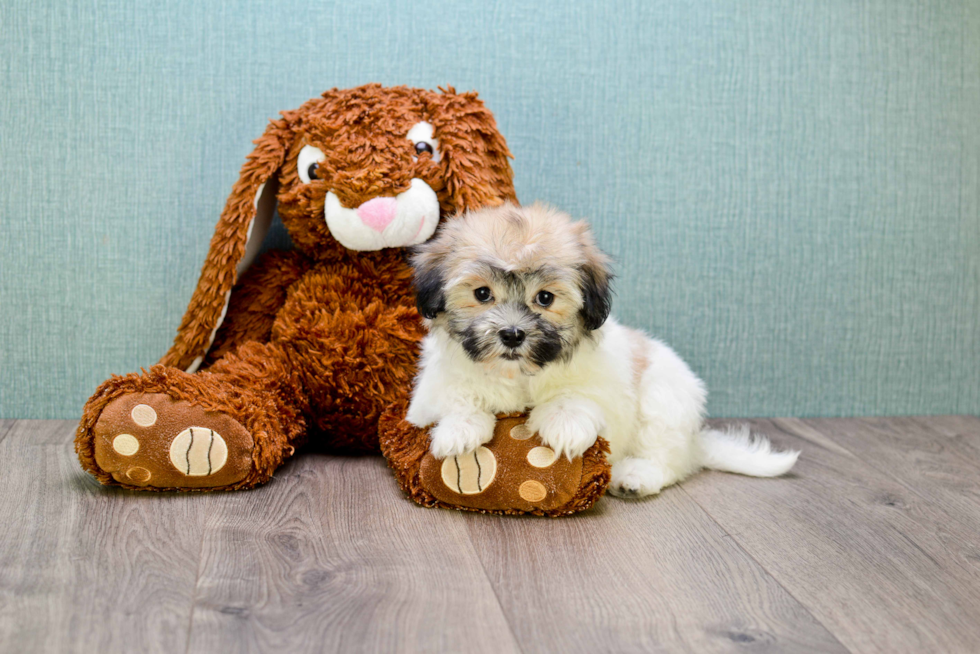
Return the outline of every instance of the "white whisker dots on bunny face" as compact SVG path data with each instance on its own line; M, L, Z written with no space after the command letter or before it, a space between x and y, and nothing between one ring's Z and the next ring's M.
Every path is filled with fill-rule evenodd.
M442 479L448 489L463 495L472 495L481 493L489 487L496 476L497 468L496 458L488 448L480 447L471 453L447 458L443 460L441 469Z
M223 438L218 433L211 429L203 427L189 427L178 434L171 444L169 453L171 462L176 469L187 476L204 476L214 474L222 468L227 460L228 452L227 446Z

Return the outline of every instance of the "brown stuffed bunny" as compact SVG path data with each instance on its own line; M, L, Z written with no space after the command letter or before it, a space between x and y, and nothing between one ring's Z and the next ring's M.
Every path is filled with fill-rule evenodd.
M104 483L145 490L206 490L251 488L266 481L293 451L310 438L334 450L379 451L379 417L388 408L380 436L397 456L388 458L401 484L415 479L411 498L432 506L426 487L440 493L436 478L417 475L428 441L426 431L409 429L400 421L411 387L422 327L415 303L405 248L429 239L442 218L467 210L516 201L507 145L477 94L369 85L349 90L332 90L271 122L245 164L221 215L197 286L170 351L148 372L107 379L87 402L76 435L76 449L83 467ZM548 496L529 508L555 516L591 505L608 483L608 467L599 451L588 462L545 482ZM270 252L255 260L276 207L296 249ZM502 481L492 493L458 502L459 507L523 512L525 500L512 507ZM520 452L501 451L501 465L516 482L536 474ZM439 506L454 506L452 493L442 497Z
M507 146L491 114L475 94L369 85L349 90L332 90L271 122L245 164L218 223L199 281L170 352L148 372L113 378L102 384L85 406L75 441L82 466L103 482L148 489L245 489L265 482L294 449L312 436L337 449L377 451L377 420L387 405L409 393L421 330L403 247L429 239L442 216L515 199ZM252 265L278 202L278 212L297 249L269 252Z

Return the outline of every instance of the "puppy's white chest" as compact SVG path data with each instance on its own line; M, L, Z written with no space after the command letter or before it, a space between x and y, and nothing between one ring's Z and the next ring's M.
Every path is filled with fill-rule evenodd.
M491 412L506 412L521 411L533 405L533 399L530 384L530 377L522 374L517 370L512 371L508 369L497 367L492 367L485 370L482 388L488 408Z

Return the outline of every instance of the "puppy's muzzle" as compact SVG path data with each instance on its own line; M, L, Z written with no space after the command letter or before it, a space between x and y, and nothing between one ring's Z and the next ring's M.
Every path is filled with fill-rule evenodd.
M509 328L500 330L498 333L500 340L504 346L513 349L519 347L524 342L526 335L524 331L515 327L511 327Z

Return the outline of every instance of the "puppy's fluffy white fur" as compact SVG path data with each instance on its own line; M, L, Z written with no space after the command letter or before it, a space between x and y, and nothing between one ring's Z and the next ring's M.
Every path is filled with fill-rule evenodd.
M469 452L492 439L496 413L531 410L528 424L554 452L572 458L583 454L601 434L610 444L612 469L611 493L628 497L647 496L682 480L704 467L756 476L778 476L793 467L799 452L773 452L767 439L750 435L747 430L725 433L706 429L703 422L706 397L704 384L669 346L608 318L593 330L585 313L590 295L586 285L607 279L606 262L583 222L573 222L564 214L540 205L521 208L508 205L469 214L454 221L415 258L417 275L431 304L421 311L432 316L429 333L423 342L420 368L407 419L418 427L431 425L431 452L438 458ZM532 333L539 325L560 334L561 348L546 361L527 349L464 346L464 333L494 339L490 330L509 326L484 319L491 307L472 301L473 286L484 285L513 306L499 312ZM536 304L537 292L551 288L556 296L549 308ZM524 297L524 319L519 313L522 292ZM510 280L506 291L501 275ZM433 291L433 277L440 289Z

